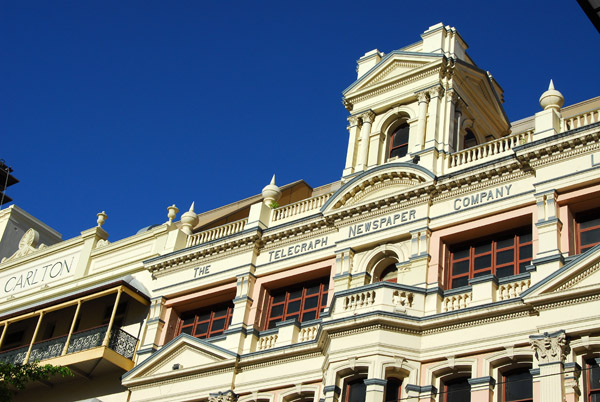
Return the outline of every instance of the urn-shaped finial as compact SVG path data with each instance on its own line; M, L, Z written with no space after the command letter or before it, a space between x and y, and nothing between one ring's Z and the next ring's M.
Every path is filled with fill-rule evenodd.
M169 224L171 224L176 217L176 216L179 211L179 210L174 203L172 206L167 207L168 213Z
M104 224L106 219L107 219L107 215L104 210L101 212L97 213L97 221L98 227L100 227Z
M553 80L550 80L550 82L548 90L544 92L541 96L539 100L540 105L544 110L551 109L560 110L564 103L564 97L559 91L554 88Z

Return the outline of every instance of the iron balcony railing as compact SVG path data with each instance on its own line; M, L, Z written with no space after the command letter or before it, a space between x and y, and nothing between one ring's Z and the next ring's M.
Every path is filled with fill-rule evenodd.
M95 348L101 346L107 331L108 325L104 325L72 334L66 354L69 354ZM67 339L67 335L35 343L34 342L29 359L30 362L39 361L61 356ZM132 360L138 339L120 329L112 329L109 338L108 347L128 359ZM24 362L30 345L20 347L8 350L4 352L0 352L0 361L15 364Z

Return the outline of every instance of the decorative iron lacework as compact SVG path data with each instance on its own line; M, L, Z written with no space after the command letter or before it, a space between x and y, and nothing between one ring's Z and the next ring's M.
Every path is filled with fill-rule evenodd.
M72 334L67 353L68 354L74 353L102 346L108 325L105 326L98 327ZM39 361L61 356L68 336L62 336L33 344L29 360L30 362ZM132 359L138 339L120 329L112 329L108 343L108 347L128 359ZM0 361L14 364L19 363L23 363L30 345L26 345L15 349L0 353Z

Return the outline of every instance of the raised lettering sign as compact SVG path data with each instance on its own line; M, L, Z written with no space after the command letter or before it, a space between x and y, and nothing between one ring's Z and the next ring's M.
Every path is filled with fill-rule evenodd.
M416 220L416 209L411 209L411 210L395 213L363 223L353 225L349 227L348 238L350 238L382 230Z
M328 237L324 237L319 239L314 239L306 242L275 250L269 252L269 262L275 261L296 256L302 254L307 253L314 250L323 248L328 245Z
M504 185L504 186L489 190L484 191L468 196L456 198L453 203L454 210L456 211L472 207L505 197L509 196L512 184Z

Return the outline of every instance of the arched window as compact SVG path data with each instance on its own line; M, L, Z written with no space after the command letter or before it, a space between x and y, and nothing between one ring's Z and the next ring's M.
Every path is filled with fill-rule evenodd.
M392 134L390 139L389 152L389 158L398 157L402 157L406 155L408 151L409 131L409 126L406 122L395 129Z
M397 281L397 276L398 270L394 262L393 264L391 264L383 270L380 276L380 281L394 282L395 284Z
M465 149L476 146L478 143L475 135L470 129L466 129L466 132L464 136L463 143L463 149Z

